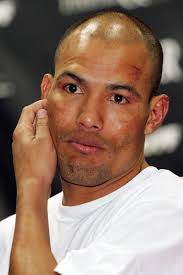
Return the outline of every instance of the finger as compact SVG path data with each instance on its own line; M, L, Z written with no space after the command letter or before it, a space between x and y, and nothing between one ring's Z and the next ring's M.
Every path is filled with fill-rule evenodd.
M30 141L30 139L34 138L35 134L35 125L36 115L38 111L39 110L43 108L47 109L47 101L45 98L44 100L40 100L28 106L24 107L23 111L22 112L17 125L13 133L13 139L14 141L18 139L19 140L20 138L26 142L27 140Z
M37 112L36 121L36 137L39 138L51 136L50 135L48 124L48 115L46 110L45 109L41 109Z
M46 109L47 107L47 101L48 100L45 99L37 101L32 104L28 106L24 107L19 120L18 124L23 124L29 128L30 126L30 129L33 129L34 120L35 120L37 112L41 109Z

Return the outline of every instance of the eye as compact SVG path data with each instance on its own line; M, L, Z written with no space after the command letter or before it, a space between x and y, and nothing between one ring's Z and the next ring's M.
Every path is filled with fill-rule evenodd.
M112 101L113 101L118 104L123 104L128 103L128 101L123 95L119 94L114 94L112 97Z
M81 89L75 84L69 84L65 85L64 89L69 93L78 93L76 94L81 93Z

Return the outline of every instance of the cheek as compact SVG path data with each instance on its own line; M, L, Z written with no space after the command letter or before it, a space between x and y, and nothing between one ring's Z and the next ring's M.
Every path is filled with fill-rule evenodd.
M130 144L135 144L143 140L144 134L143 136L146 120L144 114L137 109L135 110L130 110L126 108L124 108L118 112L113 113L111 112L109 116L108 123L109 121L108 128L108 135L113 143L117 151L121 147L126 146Z
M59 138L60 132L61 134L64 130L68 130L68 128L73 124L74 114L74 108L69 103L64 100L64 97L63 97L55 95L54 96L50 96L48 99L48 109L49 125L50 131L55 144L56 142L57 144L57 139Z

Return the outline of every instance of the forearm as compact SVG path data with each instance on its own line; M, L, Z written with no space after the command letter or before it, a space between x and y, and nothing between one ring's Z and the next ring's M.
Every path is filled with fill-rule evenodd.
M47 207L47 193L39 187L41 186L33 185L28 183L23 190L17 192L17 203L16 216L17 214L13 243L10 260L10 266L9 275L27 275L31 274L38 275L50 275L55 274L53 271L57 263L51 251L49 236L48 222Z

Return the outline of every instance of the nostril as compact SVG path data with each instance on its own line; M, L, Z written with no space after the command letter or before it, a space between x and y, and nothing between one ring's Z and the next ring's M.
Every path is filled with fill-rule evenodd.
M77 119L77 123L80 129L81 128L97 130L100 130L102 127L102 121L98 115L91 112L92 113L86 112L88 113L85 112L81 113Z
M79 125L80 128L84 128L93 129L98 129L99 127L98 126L93 124L94 123L90 123L86 122L88 123L84 122L86 123L80 122Z

